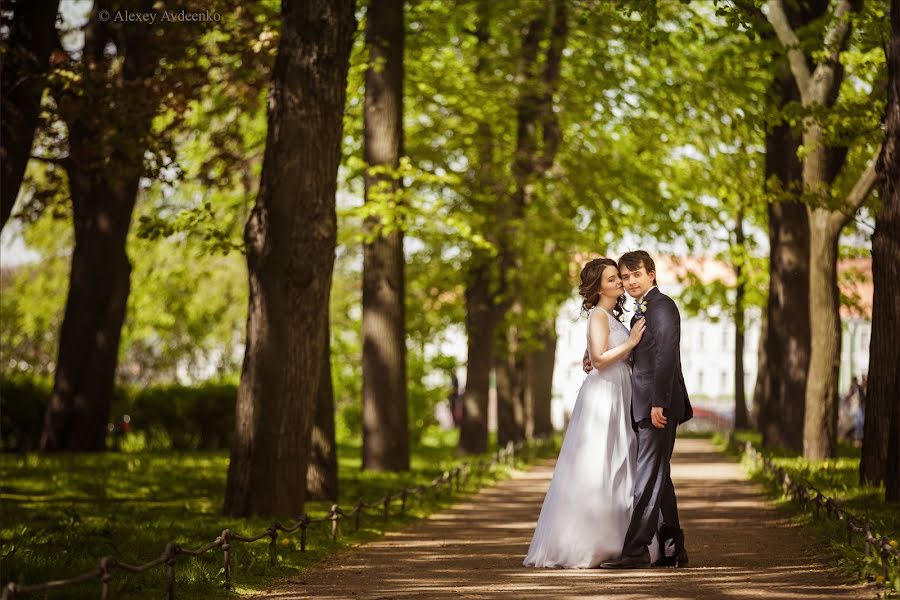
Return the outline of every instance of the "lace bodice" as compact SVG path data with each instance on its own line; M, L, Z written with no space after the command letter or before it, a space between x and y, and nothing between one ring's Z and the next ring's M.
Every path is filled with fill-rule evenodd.
M589 320L594 317L594 312L599 311L605 315L609 323L609 335L606 350L614 348L624 343L628 340L630 333L628 329L617 319L610 313L601 307L592 308ZM588 327L587 335L588 349L590 353L590 327Z

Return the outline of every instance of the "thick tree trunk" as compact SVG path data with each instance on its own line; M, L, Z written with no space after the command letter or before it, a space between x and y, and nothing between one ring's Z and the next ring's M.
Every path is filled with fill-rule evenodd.
M827 147L821 119L808 116L803 120L803 191L808 200L810 235L810 252L814 260L810 273L810 355L805 403L804 457L816 459L833 456L836 449L837 395L837 376L840 359L840 331L839 299L836 282L837 268L837 245L841 229L864 201L874 181L874 169L868 168L854 187L840 210L829 209L833 183L846 160L847 148ZM800 49L798 39L781 0L768 0L766 15L785 50L805 109L831 107L839 96L844 69L840 61L840 51L847 47L852 29L851 13L860 11L862 2L840 2L836 4L823 36L826 55L824 60L811 66L808 56Z
M806 377L810 350L809 343L810 328L808 308L809 282L809 227L806 207L800 201L784 201L769 204L769 239L770 243L769 286L765 333L760 343L766 360L760 367L760 376L765 387L757 416L757 426L762 434L763 444L768 447L782 446L802 452ZM775 179L786 194L797 192L802 176L802 167L797 157L800 140L785 122L770 130L766 139L766 181ZM790 73L782 70L774 77L773 88L781 106L800 98Z
M841 344L840 293L837 285L838 263L838 245L841 230L850 218L849 214L814 204L807 206L810 228L810 256L815 257L810 266L809 308L810 320L810 353L805 400L804 457L814 459L834 457L837 452L838 392ZM804 158L803 167L804 190L815 197L827 199L832 184L845 163L847 148L826 148L824 133L820 125L807 123L803 138L805 148L813 148ZM849 201L855 212L868 193L867 189L857 201Z
M526 438L552 434L553 430L551 418L552 385L555 362L557 339L555 327L555 320L550 320L539 334L540 348L527 354L525 361L526 383L525 393L526 421Z
M564 0L555 0L551 6L538 8L538 13L525 30L518 69L517 82L521 94L516 103L517 125L516 147L512 169L515 185L507 203L496 206L496 230L489 236L498 248L500 256L497 267L492 268L484 257L474 257L466 290L469 361L459 448L462 453L482 452L487 446L487 394L489 386L490 368L494 362L494 345L496 330L511 306L516 291L515 271L521 259L516 244L521 243L521 228L531 179L547 170L553 163L560 140L558 121L551 102L558 85L562 54L567 34L567 14ZM491 139L489 123L478 127L482 145L479 180L486 189L492 188L491 165ZM487 30L488 2L480 1L477 37L481 54L476 70L485 69L486 59L484 43L488 40ZM552 22L543 68L539 68L539 54L550 15ZM498 379L498 387L502 386L502 374Z
M410 464L407 403L403 231L396 215L368 218L366 228L375 237L364 245L363 300L363 436L362 463L364 470L407 470ZM402 116L404 29L403 0L374 0L367 13L366 40L369 53L369 67L366 73L366 89L364 119L364 153L367 166L397 169L403 150ZM392 208L401 194L397 177L367 174L365 178L366 201Z
M307 472L307 493L311 499L338 501L338 467L337 448L335 436L335 409L331 368L330 335L328 323L325 323L325 350L312 430L310 438L311 446L310 459Z
M144 172L143 151L160 99L147 91L147 81L154 72L161 46L146 27L124 26L124 55L115 58L122 63L112 67L113 60L105 52L111 33L94 11L86 28L81 71L81 84L111 90L110 102L130 106L126 128L122 115L96 113L96 97L69 91L59 103L68 127L69 157L61 162L67 171L73 211L75 241L52 398L46 410L40 449L47 451L71 450L104 451L118 359L120 337L130 289L130 263L125 249L140 178Z
M809 246L809 217L806 205L799 201L803 178L803 166L797 156L801 137L782 122L767 135L766 177L767 183L774 175L788 195L799 199L773 203L769 207L770 259L770 281L765 346L767 374L762 378L766 386L758 421L765 446L783 446L798 452L802 451L806 401L806 385L811 351L809 301L810 251ZM772 89L781 109L790 102L800 102L801 95L787 58L781 55L777 63ZM824 16L830 7L830 0L813 0L797 4L789 3L784 9L790 25L801 28ZM839 153L832 170L839 170ZM776 35L771 29L767 35ZM805 62L812 62L808 55Z
M811 354L807 377L805 430L804 435L804 457L818 459L837 456L838 385L841 345L840 297L837 285L838 263L838 246L841 230L864 201L875 181L874 168L870 165L857 182L846 200L847 208L838 210L816 206L808 206L810 229L810 252L816 259L810 269ZM814 194L825 198L830 193L830 188L846 157L845 148L830 152L824 148L821 127L809 126L804 136L804 147L823 148L809 153L804 160L804 187Z
M262 515L295 515L303 512L312 426L326 360L325 333L336 242L336 178L341 156L341 138L349 55L356 24L354 0L321 0L299 3L285 0L282 5L282 28L269 99L268 132L259 193L245 230L250 289L246 348L237 401L235 427L225 500L225 513L235 516Z
M475 265L471 265L465 293L466 309L467 355L467 369L465 389L463 397L463 416L460 428L458 452L462 454L476 454L486 452L488 448L488 410L490 383L490 376L494 361L495 337L502 315L502 310L497 305L491 288L492 274L490 265L485 257Z
M492 257L476 249L469 261L465 293L467 346L466 381L463 396L463 408L457 452L461 454L476 454L486 452L488 447L488 412L491 371L493 367L496 330L502 313L498 296L503 292L503 284L491 264ZM478 124L478 161L475 186L481 192L496 189L493 173L494 159L494 138L491 123L482 119ZM487 71L490 56L489 47L490 0L479 0L476 5L477 17L475 34L478 41L476 49L478 55L474 73L478 75ZM493 231L487 230L487 237L496 245L497 241ZM487 210L485 206L478 207Z
M885 140L877 166L880 195L882 207L876 218L876 226L873 238L873 264L874 294L868 377L866 396L864 433L860 469L860 482L875 484L884 483L887 501L900 502L900 369L900 346L897 342L897 334L900 330L900 0L891 0L891 35L887 53L888 71L888 99L885 118Z
M760 414L759 427L763 435L763 442L767 447L782 446L800 452L803 447L803 434L805 407L805 391L810 349L809 292L809 267L808 218L805 206L791 201L770 205L770 240L776 240L770 255L770 285L765 346L768 388Z
M506 276L510 277L511 296L518 298L521 283L518 275L523 270L522 230L532 182L552 167L561 139L558 119L553 110L553 97L558 87L562 56L568 30L566 5L563 0L556 1L539 10L524 32L517 76L519 95L516 105L517 123L516 149L512 171L514 190L504 218L502 265ZM524 310L517 300L505 333L504 348L497 360L498 408L498 443L524 439L526 431L525 366L520 333ZM539 55L547 37L544 61Z
M506 445L508 441L516 442L524 439L526 426L525 401L524 361L519 345L519 331L514 324L502 331L495 356L494 369L496 380L497 414L497 439L500 446ZM513 314L519 312L513 308Z
M840 342L841 326L839 312L840 305L837 284L837 256L839 231L828 225L830 211L815 209L810 213L810 253L817 258L811 263L809 304L810 308L812 345L807 382L804 437L804 454L806 458L820 459L836 456L838 407L837 386L840 362Z
M768 387L767 377L770 370L768 366L768 359L765 350L765 342L767 335L767 317L764 311L760 318L760 332L758 340L757 357L757 376L754 388L752 402L751 421L754 428L759 429L760 414L765 401L764 396Z
M134 173L141 163L132 166L132 175L124 181L106 181L106 177L115 177L116 171L74 167L69 168L69 183L73 201L75 241L66 306L60 333L59 351L53 393L47 408L40 448L44 451L102 451L106 449L107 424L112 403L120 336L129 294L131 266L125 248L138 187L138 176Z
M49 65L49 59L57 39L55 24L60 0L18 0L13 5L0 78L3 89L0 110L0 174L2 181L0 188L0 230L6 224L13 210L31 152Z
M749 426L749 420L747 410L744 377L744 367L745 309L745 292L746 284L744 278L744 266L741 262L735 265L736 285L736 294L734 318L735 322L734 379L735 407L734 428L743 430ZM740 249L745 243L743 229L743 211L739 210L736 221L735 236L735 243Z

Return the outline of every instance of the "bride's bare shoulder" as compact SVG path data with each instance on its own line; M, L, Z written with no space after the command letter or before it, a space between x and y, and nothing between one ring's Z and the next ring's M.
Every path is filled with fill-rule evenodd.
M608 314L600 307L593 308L588 316L589 323L589 327L598 327L605 330L609 330L609 320L606 315Z

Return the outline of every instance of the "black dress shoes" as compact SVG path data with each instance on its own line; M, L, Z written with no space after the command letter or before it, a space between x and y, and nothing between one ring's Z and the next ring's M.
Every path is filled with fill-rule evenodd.
M645 552L643 556L636 557L634 556L623 556L618 559L611 561L605 561L600 564L600 568L607 569L634 569L651 568L649 553Z
M656 567L672 567L683 568L688 567L689 561L688 554L685 548L684 541L684 534L682 529L664 525L659 529L658 536L660 547L661 557L651 566ZM666 555L667 544L670 540L673 542L674 552L670 557Z

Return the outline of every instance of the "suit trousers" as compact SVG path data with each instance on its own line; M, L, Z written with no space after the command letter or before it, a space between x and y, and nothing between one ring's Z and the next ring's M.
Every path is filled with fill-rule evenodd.
M637 432L638 446L634 496L633 513L626 535L623 547L623 556L642 557L648 552L648 547L657 531L659 523L659 515L662 511L663 525L680 529L676 497L670 474L670 462L674 447L677 425L677 420L669 416L667 426L662 429L655 428L649 419L643 419L639 424Z

